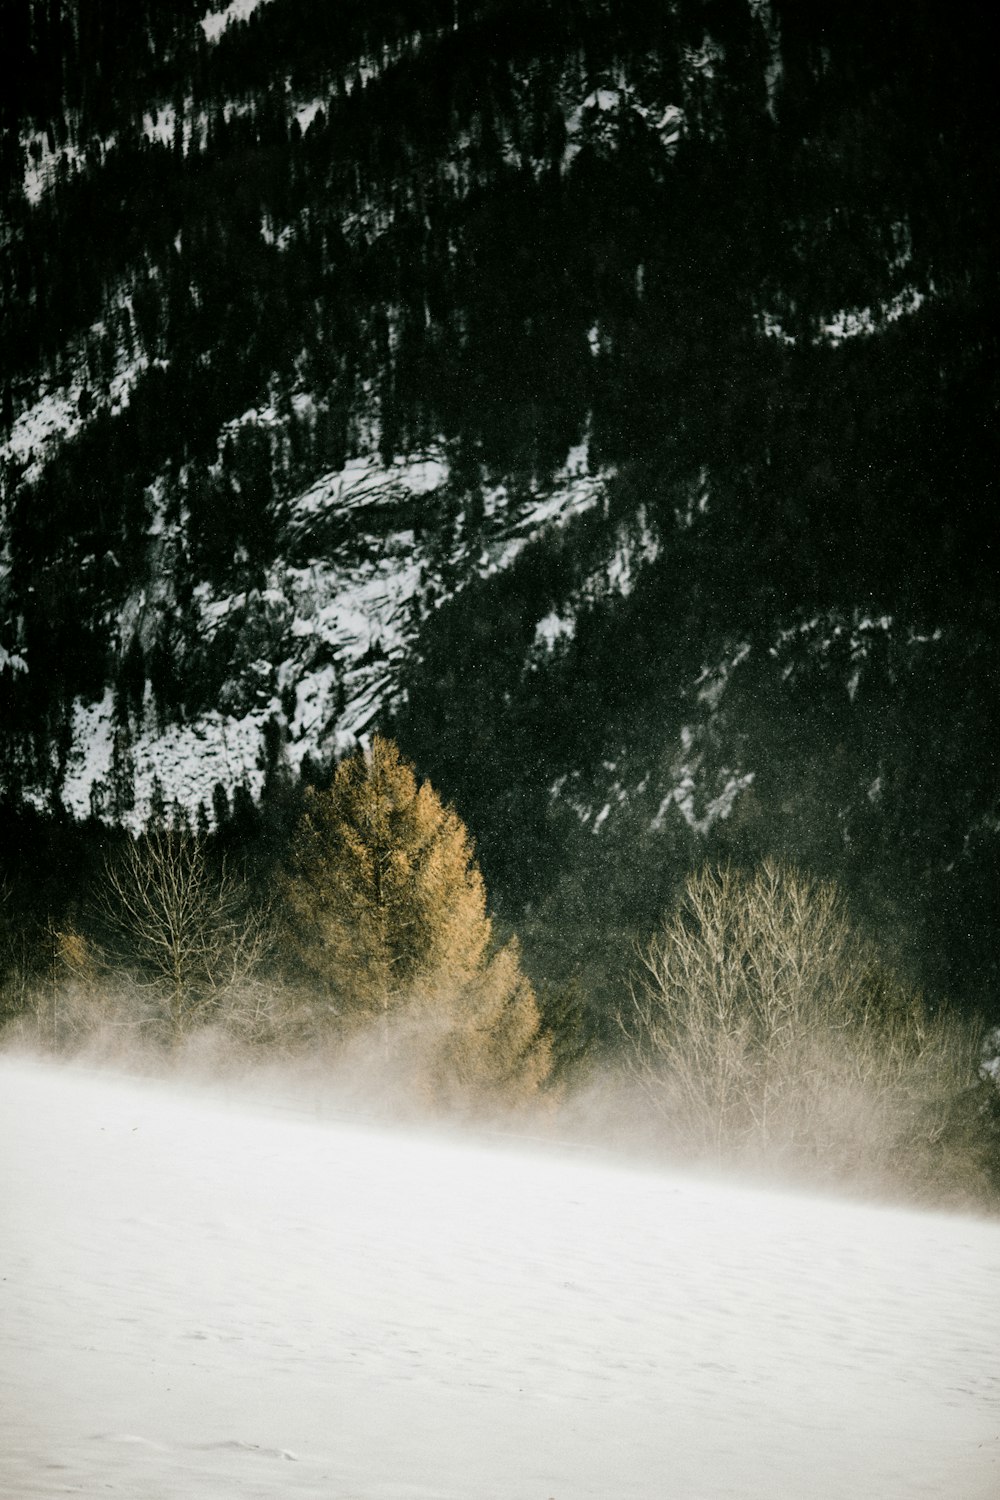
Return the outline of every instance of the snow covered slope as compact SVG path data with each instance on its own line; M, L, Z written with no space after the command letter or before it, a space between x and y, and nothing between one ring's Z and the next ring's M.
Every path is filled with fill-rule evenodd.
M188 1089L10 1057L0 1060L3 1351L0 1369L0 1494L11 1497L112 1493L134 1497L323 1496L325 1500L538 1500L768 1497L986 1500L1000 1489L1000 1306L991 1294L1000 1273L1000 1225L744 1189L552 1151L391 1132Z

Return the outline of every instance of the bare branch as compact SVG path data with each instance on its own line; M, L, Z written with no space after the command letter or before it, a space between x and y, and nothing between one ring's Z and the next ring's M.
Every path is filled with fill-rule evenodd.
M936 1100L946 1100L975 1077L971 1031L945 1014L930 1015L921 997L908 991L880 961L872 943L855 927L836 888L767 862L752 874L706 869L690 878L677 908L637 957L628 999L617 1015L627 1069L677 1135L699 1150L715 1153L743 1149L830 1151L830 1141L868 1131L867 1154L886 1150Z
M181 1035L194 1021L215 1011L222 996L251 979L261 965L270 944L269 912L250 904L244 884L231 875L224 861L217 872L211 869L202 840L159 827L128 843L118 860L108 860L97 896L97 907L117 941L119 959L138 967L141 977L163 995L175 1035Z

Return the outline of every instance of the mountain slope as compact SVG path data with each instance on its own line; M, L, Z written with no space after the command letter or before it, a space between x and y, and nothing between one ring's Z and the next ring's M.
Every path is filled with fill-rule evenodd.
M374 725L389 726L472 825L495 900L511 922L535 921L560 976L644 924L692 859L781 851L843 879L928 983L982 1000L996 991L991 872L1000 825L994 757L997 621L993 553L998 309L992 258L992 83L982 7L920 1L872 14L864 4L677 0L676 5L320 4L117 6L106 0L15 0L9 31L23 64L3 113L2 550L0 554L0 773L9 808L136 824L173 802L210 823L304 769L308 777Z

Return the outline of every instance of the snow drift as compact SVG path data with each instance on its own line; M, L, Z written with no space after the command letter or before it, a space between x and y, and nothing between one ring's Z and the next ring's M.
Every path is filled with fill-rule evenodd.
M985 1500L1000 1491L1000 1302L1000 1225L964 1218L834 1202L626 1166L587 1154L374 1128L210 1090L6 1056L0 1060L0 1302L0 1494L13 1497L116 1493L134 1497L323 1496L325 1500L593 1500L881 1496Z

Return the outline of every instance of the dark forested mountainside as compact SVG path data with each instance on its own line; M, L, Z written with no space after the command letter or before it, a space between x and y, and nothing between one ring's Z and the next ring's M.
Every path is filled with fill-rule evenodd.
M937 0L677 0L673 3L265 0L214 14L187 0L7 0L1 48L15 63L2 99L0 761L12 869L33 869L87 818L135 825L175 801L204 822L272 829L300 771L319 777L358 734L385 723L476 833L488 887L539 969L592 976L652 919L681 874L707 854L751 860L772 852L841 879L928 985L995 1003L997 618L993 523L997 400L994 92L986 6Z

